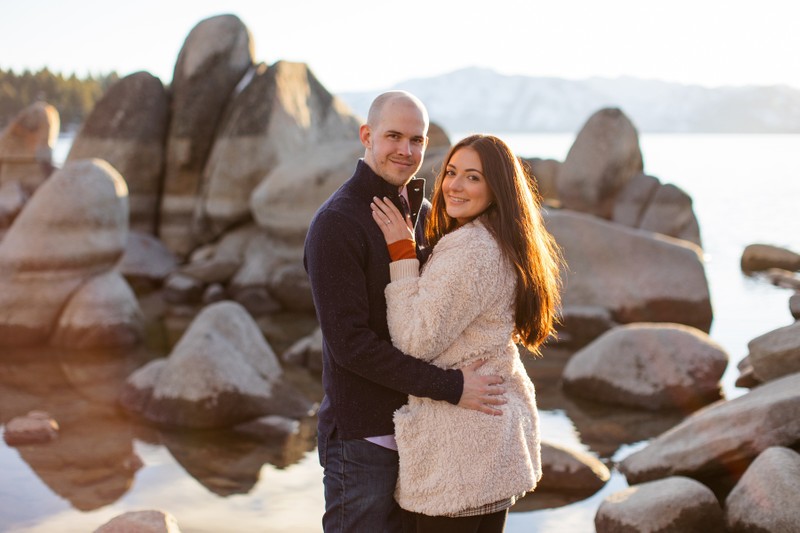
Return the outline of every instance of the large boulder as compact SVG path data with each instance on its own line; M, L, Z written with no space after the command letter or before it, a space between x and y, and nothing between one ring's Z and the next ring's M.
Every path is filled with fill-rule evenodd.
M272 349L247 311L236 302L224 301L207 306L197 316L167 358L152 361L132 374L128 379L120 399L124 407L155 423L171 426L202 428L230 427L245 421L272 414L300 418L309 414L313 407L310 401L283 380L281 366Z
M121 79L109 88L86 119L72 144L67 161L91 158L105 159L122 175L128 184L130 209L130 225L132 229L150 234L155 234L164 159L164 147L169 117L169 97L161 81L147 72L137 72Z
M748 344L749 354L748 359L753 371L755 378L762 382L772 380L793 373L800 372L800 322L796 322L788 326L782 327L764 334L751 340Z
M621 188L615 199L611 220L620 224L636 228L640 226L645 210L652 200L661 185L659 178L640 173L629 180L625 186Z
M0 345L28 345L46 343L57 324L62 309L75 292L93 277L111 270L124 252L128 228L127 190L124 180L108 163L96 159L69 162L38 189L0 243Z
M647 446L625 458L618 466L629 482L633 484L675 475L682 475L704 480L743 472L752 459L771 446L793 446L800 442L800 372L762 385L741 396L729 401L721 400L694 413L679 424L651 441Z
M627 488L611 495L602 502L595 516L595 533L619 533L623 532L652 533L697 533L718 532L724 530L724 517L718 501L711 490L697 481L684 477L671 477L666 479L645 483Z
M657 178L640 173L635 176L621 189L614 202L611 220L627 226L646 230L688 241L701 246L699 225L693 210L691 197L675 185L661 183Z
M704 332L692 327L675 324L636 323L617 327L605 333L587 346L575 353L563 371L563 387L570 393L593 401L655 410L662 409L696 409L721 397L720 380L727 366L729 357L725 351Z
M249 31L238 17L231 15L219 15L201 21L189 33L177 59L171 86L172 95L171 114L166 151L166 167L159 223L159 236L171 250L183 256L195 248L191 224L201 190L201 175L222 115L237 85L253 63L253 45Z
M0 134L0 185L13 181L20 183L27 193L31 193L48 178L53 170L52 152L60 129L60 119L58 111L51 105L44 102L35 102L22 110Z
M554 159L528 158L522 158L522 162L528 166L530 174L543 203L547 205L559 205L557 181L558 175L562 162Z
M680 240L626 227L580 213L551 209L544 213L546 225L562 249L567 267L564 273L563 312L567 325L573 308L584 317L590 317L589 308L609 311L611 321L602 313L594 313L602 323L667 322L689 325L704 331L709 331L712 320L710 297L701 251L696 245ZM581 324L589 328L588 320L582 320ZM580 335L580 332L566 332L571 335Z
M364 149L358 140L345 140L312 146L281 163L255 188L250 200L250 207L257 224L270 235L301 247L314 214L321 204L347 180L352 176L356 162L363 154Z
M694 211L692 198L680 188L672 184L662 184L655 192L654 196L646 208L638 227L642 229L655 232L691 242L702 247L699 225Z
M638 135L635 127L626 115L618 108L606 108L598 111L591 116L578 134L564 161L559 170L557 181L558 196L564 208L580 211L608 219L612 216L614 200L619 191L636 175L643 170L643 164Z
M293 159L297 153L306 151L308 147L339 140L358 141L359 121L344 104L325 89L305 64L280 61L269 67L262 63L256 67L249 82L234 98L222 122L204 171L202 205L195 214L194 229L195 237L202 241L212 239L227 228L250 218L249 199L252 192L265 176L283 161Z
M800 454L793 450L783 447L771 447L762 452L749 467L725 500L727 531L734 533L743 533L756 531L785 532L796 531L800 522Z
M251 196L250 204L253 215L263 234L252 240L247 248L244 263L231 282L237 292L242 289L263 288L279 301L283 309L313 312L313 303L308 279L302 264L303 244L312 217L321 204L352 175L355 163L364 150L359 141L345 140L311 147L292 158L281 163L260 183Z

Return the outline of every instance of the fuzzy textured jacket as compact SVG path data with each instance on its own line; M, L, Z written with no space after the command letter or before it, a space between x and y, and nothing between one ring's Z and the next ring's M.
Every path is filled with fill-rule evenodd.
M503 376L506 390L502 416L494 416L458 407L449 403L411 396L407 405L396 411L394 418L400 463L399 478L395 496L402 508L433 516L444 515L498 501L534 489L541 476L539 429L534 387L523 365L513 339L516 277L512 266L502 255L498 244L479 218L442 237L420 275L418 260L408 259L391 263L391 282L386 289L389 328L393 343L402 351L446 369L461 368L481 359L489 360L480 370L481 374Z

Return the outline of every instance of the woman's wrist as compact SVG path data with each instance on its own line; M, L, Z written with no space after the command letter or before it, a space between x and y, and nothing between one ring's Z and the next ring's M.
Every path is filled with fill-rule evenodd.
M391 260L392 261L396 261L404 259L415 259L417 258L416 254L415 241L409 238L410 239L404 239L393 242L387 245Z

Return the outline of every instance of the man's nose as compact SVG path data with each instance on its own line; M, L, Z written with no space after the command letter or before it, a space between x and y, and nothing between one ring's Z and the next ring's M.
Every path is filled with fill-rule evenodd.
M401 140L398 144L398 149L397 147L398 153L399 153L403 155L409 155L411 152L411 141L409 140Z

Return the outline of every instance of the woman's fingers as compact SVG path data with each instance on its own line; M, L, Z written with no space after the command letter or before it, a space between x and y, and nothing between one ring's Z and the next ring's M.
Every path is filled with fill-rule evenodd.
M387 218L391 222L403 221L403 216L400 211L396 208L394 204L385 197L381 199L382 198L373 197L373 201Z
M372 213L374 221L378 224L387 242L391 243L396 241L410 238L413 239L413 230L409 224L409 220L405 220L403 216L397 208L386 198L382 199L374 197L371 206Z

